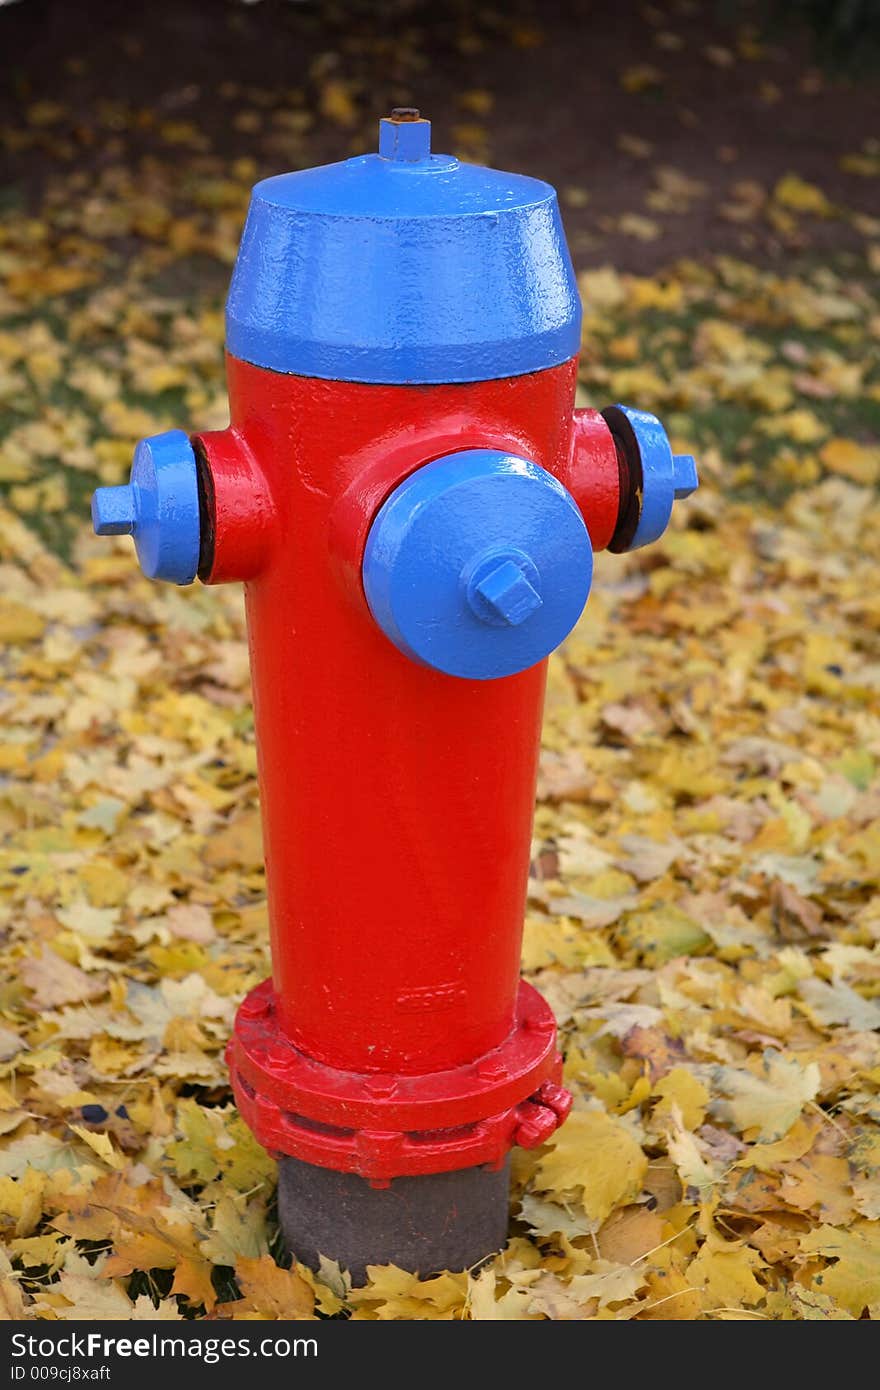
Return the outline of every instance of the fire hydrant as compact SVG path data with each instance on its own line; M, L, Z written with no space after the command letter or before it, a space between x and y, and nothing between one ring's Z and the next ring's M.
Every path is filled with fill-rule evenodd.
M138 443L129 485L97 489L92 514L98 535L132 534L144 573L173 583L245 581L274 975L242 1001L227 1054L236 1102L260 1143L279 1158L279 1216L290 1251L314 1266L323 1254L360 1276L368 1263L393 1263L421 1273L468 1267L505 1243L510 1149L542 1145L568 1114L553 1014L518 971L547 658L577 623L590 592L594 551L643 547L665 531L674 502L698 486L693 458L675 455L654 416L618 404L600 412L574 407L581 310L553 188L538 180L467 165L430 150L430 123L408 109L381 121L378 153L268 179L255 186L226 306L230 427L189 437L176 429Z

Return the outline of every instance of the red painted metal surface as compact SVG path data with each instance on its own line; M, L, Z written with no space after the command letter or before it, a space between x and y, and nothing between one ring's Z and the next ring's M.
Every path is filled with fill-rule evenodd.
M546 663L503 680L467 682L421 667L399 653L372 620L361 589L360 564L369 523L386 495L412 470L453 449L500 448L528 457L564 480L574 475L593 543L613 533L617 510L608 468L598 466L595 500L579 452L573 463L575 363L516 378L450 386L376 386L308 379L268 372L229 358L231 429L195 439L209 472L214 551L208 582L244 578L246 593L273 958L273 996L269 1010L258 990L241 1010L229 1056L239 1105L261 1141L273 1150L380 1178L501 1160L510 1144L555 1127L565 1106L528 1098L559 1076L552 1025L529 1065L486 1086L496 1050L521 1046L517 1008L520 950ZM369 1142L378 1084L385 1143ZM436 1108L417 1128L431 1137L413 1141L413 1104ZM469 1145L459 1127L482 1124L495 1136ZM441 1079L455 1073L454 1104L443 1105ZM577 427L602 460L599 428ZM301 1057L315 1084L303 1088ZM339 1093L339 1074L352 1078Z
M613 437L601 414L591 408L574 411L572 444L566 463L556 476L567 488L582 511L594 551L605 549L611 543L618 521L620 494L620 465Z
M471 1063L425 1074L359 1073L328 1067L296 1049L286 1038L277 1018L278 999L268 980L243 1001L227 1055L240 1112L268 1150L377 1179L445 1171L478 1164L501 1165L512 1144L533 1148L546 1140L570 1111L572 1097L561 1085L561 1059L556 1048L556 1024L548 1006L531 986L521 981L512 1030L501 1046Z
M230 580L247 580L267 566L271 547L277 535L274 508L265 477L255 459L245 438L233 428L222 431L203 433L194 440L205 485L209 515L204 519L206 534L203 549L210 555L211 583L218 583Z

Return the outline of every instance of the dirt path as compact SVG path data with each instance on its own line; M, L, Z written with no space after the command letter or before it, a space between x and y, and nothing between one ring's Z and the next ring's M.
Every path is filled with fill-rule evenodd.
M0 8L0 50L8 55L0 114L6 158L5 196L36 206L52 175L78 168L89 174L112 162L136 167L145 153L167 157L176 139L185 153L254 158L259 173L334 159L371 146L375 119L393 104L417 104L434 119L438 144L464 156L543 176L560 188L574 253L580 266L612 261L623 270L650 271L677 257L729 252L753 259L858 246L880 212L880 84L873 73L856 79L817 68L808 36L772 27L761 4L717 6L684 0L642 6L610 0L522 1L494 9L464 3L314 4L270 0L249 6L234 0L172 0L137 7L95 0L84 10L63 0L23 0ZM765 216L768 196L789 173L821 190L827 202L808 226L785 215Z

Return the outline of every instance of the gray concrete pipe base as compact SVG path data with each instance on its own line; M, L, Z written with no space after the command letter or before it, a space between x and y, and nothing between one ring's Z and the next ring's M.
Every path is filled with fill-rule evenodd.
M366 1282L366 1266L391 1264L426 1277L443 1270L459 1271L470 1268L505 1246L507 1238L510 1160L495 1172L483 1166L433 1175L393 1179L387 1188L374 1188L362 1177L318 1167L288 1156L279 1161L278 1205L281 1228L288 1251L306 1265L316 1270L321 1253L349 1271L355 1286Z

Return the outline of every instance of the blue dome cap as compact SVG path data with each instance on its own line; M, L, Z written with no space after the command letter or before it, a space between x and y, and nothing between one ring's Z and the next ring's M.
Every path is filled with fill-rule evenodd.
M379 153L266 179L255 186L227 301L227 348L234 357L279 372L339 380L392 384L478 381L541 370L570 359L579 349L581 308L554 189L539 180L463 164L450 156L430 154L430 122L406 118L381 121Z

